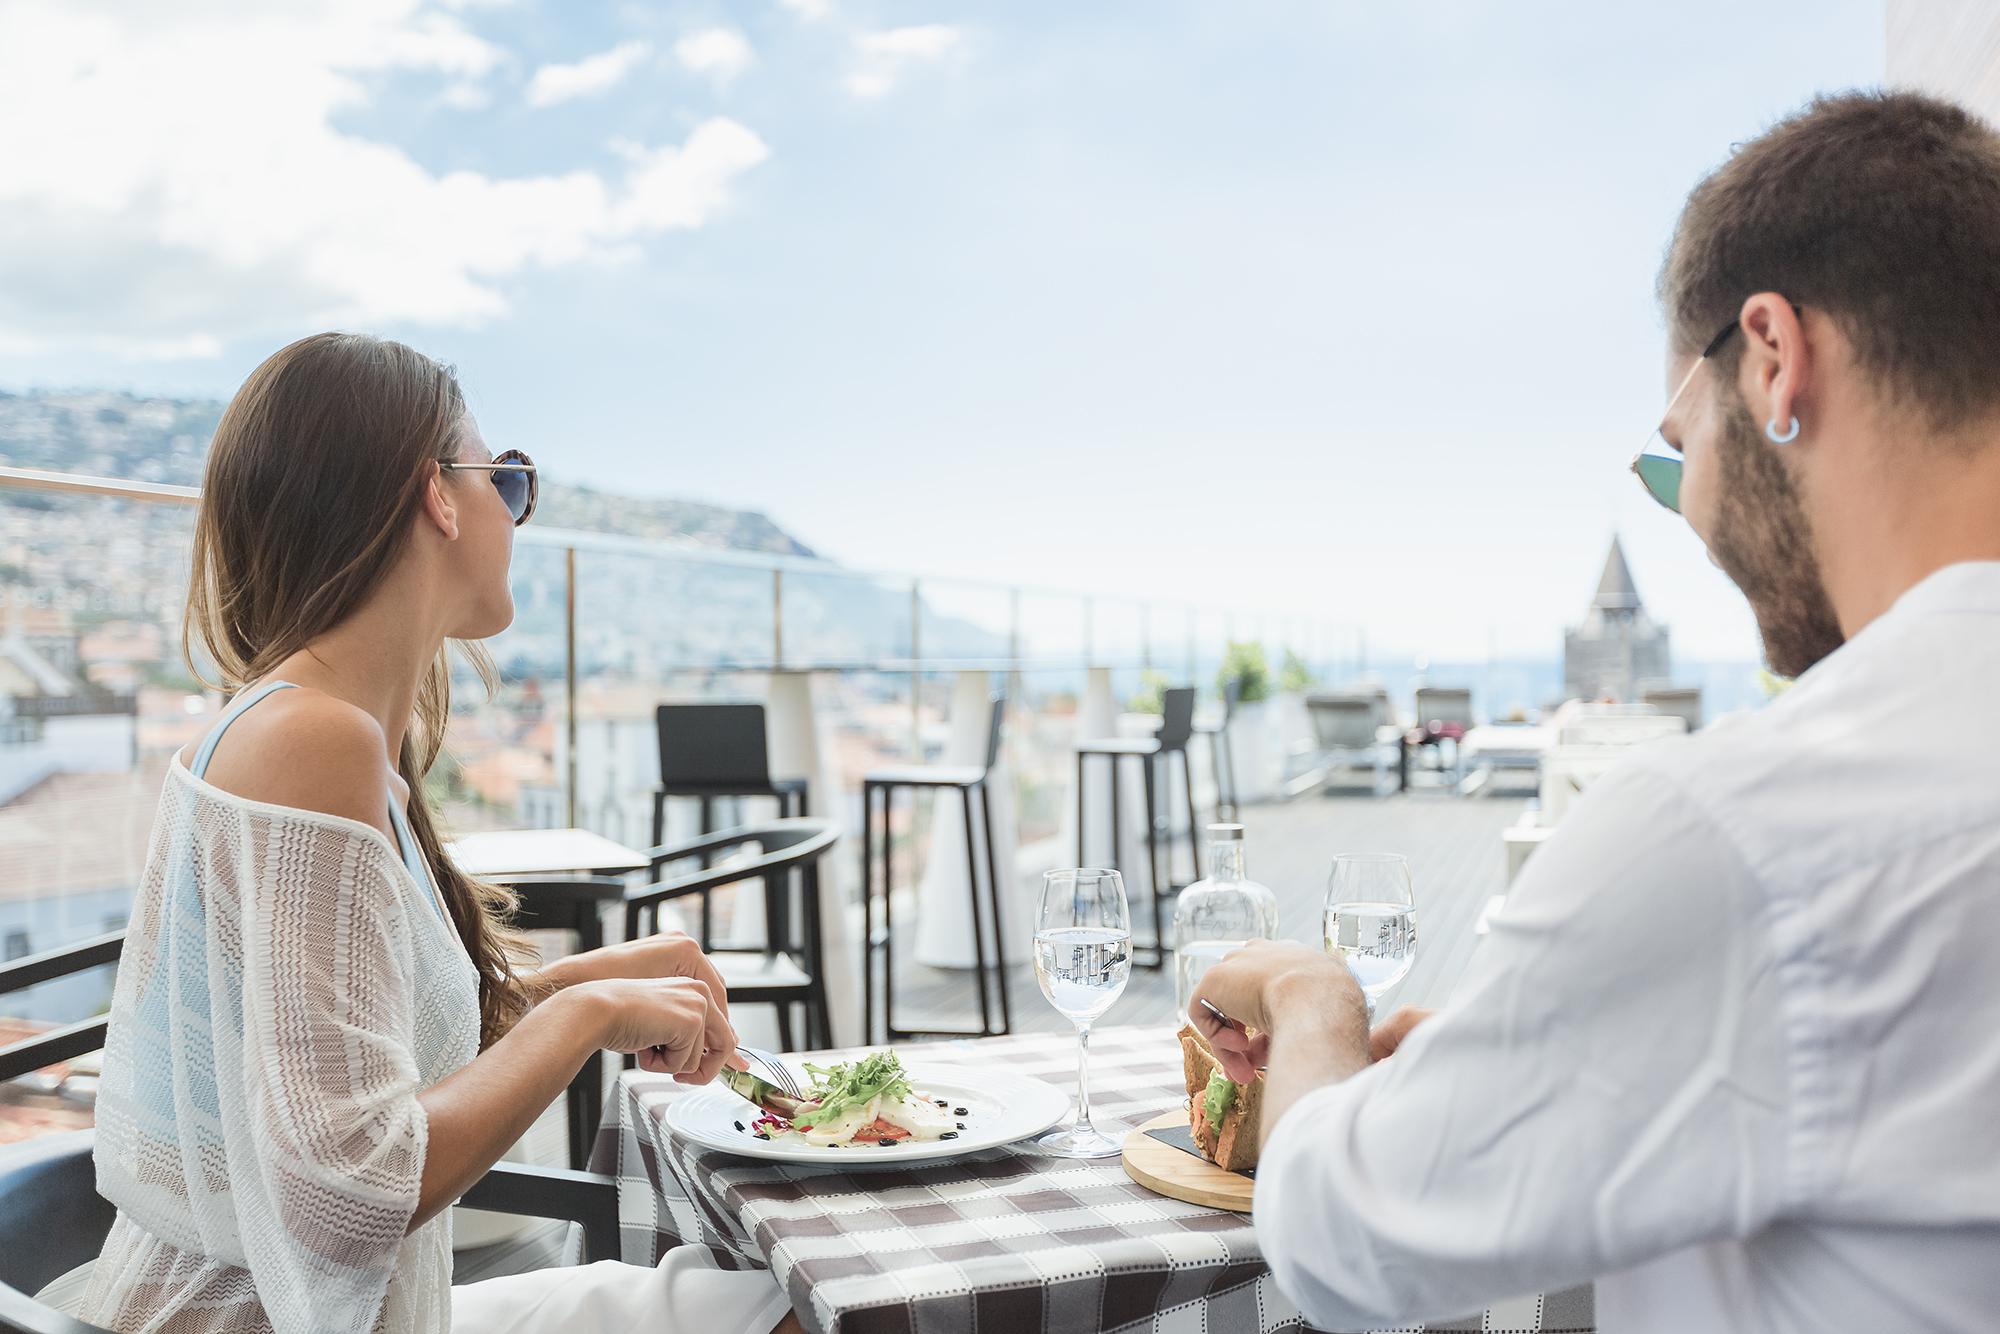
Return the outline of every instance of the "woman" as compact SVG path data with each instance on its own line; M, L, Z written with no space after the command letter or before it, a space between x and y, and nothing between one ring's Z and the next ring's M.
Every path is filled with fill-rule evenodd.
M287 346L256 369L222 416L211 450L195 540L185 638L214 662L235 700L212 730L171 764L117 979L98 1106L97 1187L118 1211L78 1315L118 1331L359 1331L693 1328L761 1334L789 1314L767 1273L717 1271L699 1248L676 1248L655 1270L609 1262L452 1288L449 1209L601 1050L639 1053L643 1068L708 1082L735 1050L721 980L689 939L671 934L574 956L534 972L522 967L505 891L470 880L447 859L422 783L447 721L446 640L482 640L509 625L511 530L533 510L536 477L525 457L490 458L450 370L396 342L325 333Z

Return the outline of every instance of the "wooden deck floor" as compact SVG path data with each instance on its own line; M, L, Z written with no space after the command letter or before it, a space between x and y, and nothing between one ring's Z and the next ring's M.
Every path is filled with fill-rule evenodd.
M1332 858L1338 852L1397 852L1410 857L1419 913L1420 948L1411 972L1384 1005L1443 1003L1470 961L1477 939L1472 928L1488 898L1504 889L1505 858L1500 835L1522 813L1522 799L1500 797L1460 799L1445 794L1423 792L1377 800L1366 796L1313 796L1244 808L1248 875L1272 887L1279 897L1281 934L1302 941L1318 940L1325 882ZM960 1026L976 1023L976 1005L970 972L934 969L910 962L899 918L896 996L899 1022L908 1025L931 1022ZM1157 972L1135 968L1127 990L1102 1024L1166 1023L1174 1018L1172 962ZM1064 1031L1069 1024L1043 1000L1030 965L1021 964L1008 971L1015 1031ZM1151 938L1134 904L1135 936Z

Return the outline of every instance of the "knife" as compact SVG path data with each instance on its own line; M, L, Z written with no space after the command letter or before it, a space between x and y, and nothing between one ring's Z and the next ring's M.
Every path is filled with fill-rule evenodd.
M719 1080L759 1108L790 1120L808 1105L805 1101L789 1096L775 1085L748 1072L725 1066L718 1075Z

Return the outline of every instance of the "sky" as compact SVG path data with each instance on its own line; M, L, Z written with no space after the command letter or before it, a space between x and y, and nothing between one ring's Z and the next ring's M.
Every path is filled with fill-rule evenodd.
M1685 192L1741 141L1818 92L1881 82L1881 0L1644 4L1074 0L776 0L650 4L563 0L96 3L91 0L0 0L0 388L101 387L225 398L257 362L291 338L329 326L381 332L456 364L489 445L529 450L552 479L762 510L827 557L855 566L1197 601L1358 626L1373 648L1452 658L1553 653L1589 598L1611 535L1621 535L1641 592L1684 658L1756 658L1754 622L1683 523L1647 501L1625 468L1663 409L1664 352L1652 283Z

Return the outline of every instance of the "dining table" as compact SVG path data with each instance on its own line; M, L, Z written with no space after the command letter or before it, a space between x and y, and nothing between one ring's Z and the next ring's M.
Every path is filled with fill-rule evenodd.
M818 1334L1034 1334L1266 1334L1309 1329L1264 1262L1249 1215L1168 1199L1128 1178L1118 1157L1082 1161L1045 1155L1030 1140L949 1158L892 1166L798 1164L730 1154L675 1137L666 1111L690 1090L669 1077L627 1070L613 1091L595 1143L590 1166L617 1179L623 1260L648 1266L677 1244L703 1244L722 1268L771 1270L805 1328ZM1172 1027L1136 1026L1093 1029L1090 1041L1091 1108L1098 1127L1117 1137L1186 1101L1181 1050ZM913 1045L900 1050L913 1065L995 1067L1044 1080L1074 1094L1077 1048L1073 1034L1032 1034ZM1586 1286L1500 1302L1461 1319L1393 1327L1399 1331L1486 1331L1501 1334L1587 1334L1595 1328L1592 1290ZM838 1051L786 1057L824 1064L859 1054Z
M576 873L603 876L619 875L646 869L650 864L647 854L581 828L482 831L465 834L446 846L455 863L470 875L491 879L508 880Z

